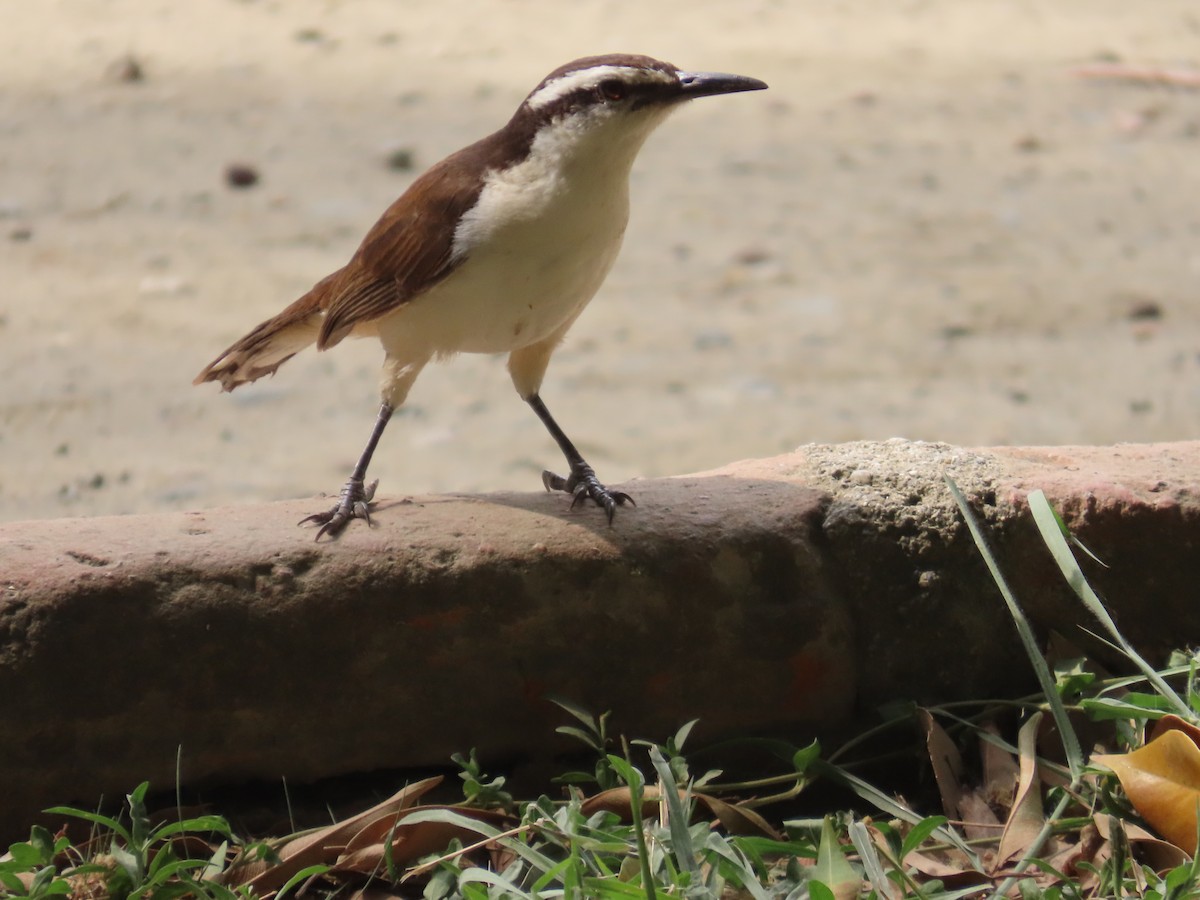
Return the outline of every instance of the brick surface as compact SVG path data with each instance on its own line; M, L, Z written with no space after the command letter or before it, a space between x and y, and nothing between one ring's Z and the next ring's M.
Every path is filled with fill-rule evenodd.
M1088 571L1131 639L1153 654L1200 639L1194 584L1200 543L1200 442L1106 447L964 449L935 444L890 441L801 448L788 456L735 463L714 472L624 484L639 506L621 509L611 529L596 508L570 510L564 496L520 493L381 500L371 529L356 521L338 541L317 543L294 523L324 501L296 501L167 515L37 521L0 525L0 694L6 698L5 739L0 746L0 837L20 837L36 809L118 795L142 780L172 786L178 747L188 783L288 778L292 782L388 767L440 764L472 746L516 756L547 746L563 716L544 696L560 694L596 711L612 709L628 735L664 738L687 719L701 718L701 736L784 733L799 743L844 727L888 698L929 701L1027 691L1032 682L1006 614L943 484L948 473L973 500L1029 613L1042 625L1081 640L1085 615L1060 580L1035 532L1023 498L1042 487L1083 540L1111 566Z

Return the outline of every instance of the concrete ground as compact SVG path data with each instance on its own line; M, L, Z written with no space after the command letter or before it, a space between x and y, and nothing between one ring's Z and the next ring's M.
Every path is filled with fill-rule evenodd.
M23 5L5 20L0 78L0 519L177 510L336 492L366 438L375 410L379 347L366 341L296 358L271 379L225 397L190 380L222 348L345 261L370 223L423 167L498 126L544 73L574 56L617 50L652 53L686 67L740 72L766 79L770 92L706 100L678 113L648 144L634 174L634 211L625 250L613 274L552 365L543 396L606 480L694 471L803 444L901 436L964 445L1102 443L1196 438L1200 406L1200 92L1080 77L1077 66L1107 60L1163 65L1194 63L1200 19L1193 0L1160 0L1151 7L1114 0L755 2L555 3L545 0L415 2L73 0ZM467 356L427 370L385 438L374 467L384 497L431 491L540 490L538 471L559 461L555 447L509 386L501 359ZM225 182L230 164L253 166L261 180L241 190Z

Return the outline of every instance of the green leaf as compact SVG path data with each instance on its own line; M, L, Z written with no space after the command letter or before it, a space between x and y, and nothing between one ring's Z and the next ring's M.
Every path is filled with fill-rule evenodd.
M1131 692L1119 698L1109 697L1087 698L1080 701L1080 708L1091 718L1096 721L1105 721L1123 719L1155 720L1174 709L1173 704L1161 696Z
M1081 658L1060 661L1054 665L1054 672L1059 695L1068 701L1079 696L1096 681L1096 675L1086 669L1086 660Z
M669 828L675 859L681 870L688 872L694 882L702 878L688 828L689 816L680 798L678 788L669 765L657 747L652 747L649 754L660 781L661 792L669 812Z
M832 817L826 816L823 820L817 859L812 875L814 879L830 890L832 895L839 893L841 888L848 885L859 885L862 879L847 860L834 831Z
M323 874L329 871L332 867L325 864L315 864L304 868L294 874L279 890L275 895L275 900L281 900L294 888L314 876Z
M886 875L877 849L865 824L860 821L853 821L848 828L848 835L853 845L857 851L866 873L868 880L878 897L891 898L891 884Z
M181 833L206 834L216 833L232 841L233 836L230 826L224 817L217 815L206 815L166 824L155 830L153 836L156 841Z
M497 873L477 867L473 867L464 870L459 876L459 888L475 883L499 888L504 892L499 896L525 898L532 897L531 893L521 890L517 884Z
M534 896L540 896L553 884L557 881L563 881L564 896L571 896L571 889L566 882L578 880L577 868L578 864L577 852L573 850L572 855L564 859L546 871L532 884L530 894ZM573 870L575 874L573 879L567 870Z
M592 732L597 730L597 719L580 705L557 695L548 695L546 699L574 717Z
M899 855L899 861L903 863L904 858L911 852L920 847L930 835L943 826L947 824L948 820L945 816L937 815L925 818L912 827L904 838Z
M681 726L676 732L672 739L672 745L675 751L681 751L692 730L699 721L699 718L695 718Z
M65 880L57 878L55 868L47 866L36 873L29 891L30 897L41 897L49 895L63 895L71 892L70 886Z
M607 758L609 763L625 783L635 792L641 792L645 782L641 772L625 759L615 754L608 754Z
M604 749L599 742L594 734L574 726L559 726L554 729L557 733L573 737L579 740L589 747L597 752L603 752Z
M102 827L115 833L128 843L132 840L130 833L122 824L115 819L92 812L64 806L56 806L44 810L47 814L58 815L66 815L82 819Z
M48 864L52 863L55 855L69 845L69 840L64 837L56 842L53 835L44 826L34 825L31 829L29 844L38 850L44 863Z
M821 747L819 741L815 739L808 745L796 751L792 757L792 764L797 774L805 774L809 766L820 757Z
M724 865L717 867L725 879L734 881L746 893L750 894L752 900L771 900L772 895L763 888L753 864L742 851L740 846L731 842L722 834L715 832L709 832L703 847L707 853L716 855ZM712 863L710 855L708 861Z
M552 782L559 784L587 784L596 783L596 774L577 771L570 771L553 777Z
M133 886L140 885L144 874L143 860L139 857L125 848L114 844L109 851L114 860L127 876Z
M0 884L3 884L13 896L23 897L27 895L27 890L23 881L19 878L11 871L0 867Z
M29 843L13 843L8 849L14 863L21 869L32 869L47 862L40 851Z

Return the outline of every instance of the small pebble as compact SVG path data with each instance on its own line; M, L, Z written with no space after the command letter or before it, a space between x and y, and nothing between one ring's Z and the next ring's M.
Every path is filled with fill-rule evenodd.
M1127 318L1132 321L1137 321L1158 320L1163 318L1163 310L1160 304L1152 300L1141 300L1133 304L1129 309L1127 313Z
M225 172L225 180L228 186L238 189L248 188L257 184L260 179L260 175L257 169L251 165L234 163L227 166Z
M126 83L135 83L142 82L145 78L145 72L143 66L137 58L131 55L125 55L109 65L107 74L113 80Z
M1033 153L1041 150L1045 147L1042 139L1035 135L1029 134L1018 138L1014 143L1014 147L1017 151L1025 153Z
M394 171L411 171L415 165L415 159L413 151L409 148L405 147L401 147L393 150L387 155L386 162L387 167Z

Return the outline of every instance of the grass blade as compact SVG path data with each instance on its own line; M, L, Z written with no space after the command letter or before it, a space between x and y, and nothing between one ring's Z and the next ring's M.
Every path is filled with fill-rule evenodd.
M813 770L824 777L844 785L860 797L873 805L880 810L915 827L925 820L923 816L900 803L876 787L839 767L831 765L819 759L813 766ZM952 829L947 825L933 828L931 833L940 840L953 846L965 855L973 867L982 872L982 864L977 853Z
M702 878L688 828L688 815L679 796L679 790L669 766L657 746L651 746L649 755L660 780L661 790L660 795L667 806L669 818L669 829L675 856L680 868L688 872L691 877L691 884L698 884Z
M865 825L860 821L854 821L849 827L848 832L850 840L857 851L864 867L867 879L878 896L887 900L892 900L895 896L894 886L885 873L876 848Z
M1189 721L1196 722L1196 715L1154 668L1139 655L1120 632L1102 602L1088 583L1063 533L1064 526L1042 491L1037 490L1030 493L1027 499L1032 515L1044 542L1069 585L1092 615L1096 617L1116 642L1120 649L1139 669L1150 683L1175 709L1178 714Z
M630 789L632 819L637 846L638 861L643 883L642 887L648 900L655 900L656 892L645 833L645 826L642 810L644 779L641 774L628 759L628 745L625 746L626 759L613 754L608 754L608 760L611 765L626 782Z
M1073 782L1077 782L1082 774L1084 762L1082 749L1058 692L1055 679L1040 650L1030 625L1001 571L977 519L967 500L951 477L947 474L945 481L962 514L978 550L983 558L1008 608L1060 735Z

